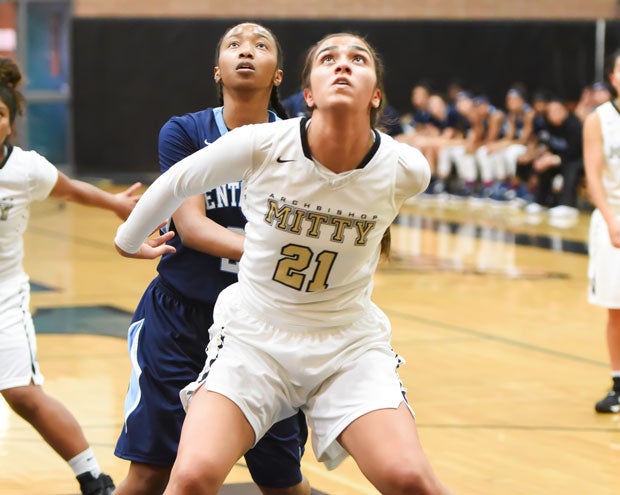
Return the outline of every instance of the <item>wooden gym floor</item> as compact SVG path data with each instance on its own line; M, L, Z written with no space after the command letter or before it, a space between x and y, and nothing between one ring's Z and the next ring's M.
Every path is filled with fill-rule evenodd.
M620 493L620 415L597 415L592 407L610 385L604 336L605 310L586 304L586 246L588 215L584 213L572 221L551 224L547 215L528 216L510 207L421 199L405 207L393 230L393 261L382 265L376 276L374 298L392 320L394 348L408 360L401 373L416 414L423 445L438 475L458 494L477 495L611 495ZM79 419L104 469L120 482L128 465L112 455L120 424L129 368L124 336L130 315L155 271L155 262L122 259L111 247L118 220L109 213L48 200L34 206L26 241L25 265L33 283L32 307L38 334L39 360L46 379L44 388L67 405ZM76 483L69 468L34 432L0 400L0 494L5 495L56 495L76 493ZM309 444L302 468L315 489L331 495L377 494L350 459L331 473L315 461ZM223 493L256 494L242 461L231 474Z

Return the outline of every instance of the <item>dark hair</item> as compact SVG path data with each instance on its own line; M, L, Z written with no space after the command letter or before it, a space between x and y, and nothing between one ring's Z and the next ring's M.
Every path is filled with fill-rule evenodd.
M16 62L9 58L4 57L0 57L0 99L8 106L10 123L13 124L17 114L23 114L25 100L21 92L17 89L22 79L22 75L19 67Z
M327 35L312 46L307 52L301 75L302 90L310 87L310 77L314 58L319 47L322 43L331 38L349 36L360 39L367 47L375 63L376 84L378 89L380 89L382 97L378 108L371 109L370 116L370 121L371 127L375 127L380 114L384 107L386 101L383 77L384 75L384 67L381 58L372 46L363 36L353 33L342 32L344 33L336 33Z
M283 51L279 41L273 32L268 28L261 24L249 21L246 22L239 23L228 28L220 38L217 44L215 54L214 65L219 65L219 58L223 41L228 33L230 31L241 24L254 24L266 30L272 37L276 45L277 51L277 69L283 69ZM279 86L273 85L270 97L269 106L280 118L285 119L289 117L279 98L278 87ZM221 80L217 85L217 91L219 102L222 107L224 104L222 86Z
M609 76L613 73L615 65L617 60L620 56L620 48L617 48L606 58L604 68L605 75L608 80ZM611 84L609 88L613 96L617 97L618 95L617 91Z

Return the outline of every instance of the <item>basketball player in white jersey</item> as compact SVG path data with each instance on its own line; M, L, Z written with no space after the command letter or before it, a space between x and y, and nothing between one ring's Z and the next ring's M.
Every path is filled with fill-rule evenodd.
M120 194L111 194L86 183L71 179L59 171L45 158L33 151L26 151L8 142L16 115L22 111L23 98L17 88L21 80L21 73L16 63L7 58L0 58L0 313L0 392L12 409L35 428L43 438L72 468L80 484L82 495L110 495L115 487L109 475L103 474L79 424L70 412L57 400L45 394L42 388L43 379L37 359L35 333L29 309L30 292L29 279L23 268L22 262L24 254L22 237L27 226L31 203L52 197L111 210L122 219L126 219L138 198L134 193L140 186L138 182Z
M258 441L272 424L301 410L308 416L316 457L333 469L350 453L366 476L381 493L450 494L434 473L420 443L412 410L408 404L396 369L402 362L390 347L390 321L371 300L374 271L379 260L383 237L405 200L423 191L429 183L430 167L420 152L373 129L383 96L382 66L372 47L360 37L343 33L327 36L309 50L302 74L302 87L313 116L266 124L251 125L233 130L208 147L189 156L166 172L149 188L126 223L119 228L115 242L120 253L130 257L154 257L174 248L159 244L166 237L142 243L162 220L173 212L184 199L222 183L243 179L242 207L247 219L244 252L240 262L239 281L222 291L216 304L206 364L199 378L180 394L186 404L191 399L166 494L216 494L237 460Z
M607 343L610 360L613 385L611 391L595 405L595 411L602 413L620 413L620 113L618 95L620 91L620 48L610 56L606 69L611 85L615 91L614 99L601 105L588 115L584 123L583 136L584 164L590 198L596 208L592 214L589 237L589 302L607 308L608 312L607 327Z

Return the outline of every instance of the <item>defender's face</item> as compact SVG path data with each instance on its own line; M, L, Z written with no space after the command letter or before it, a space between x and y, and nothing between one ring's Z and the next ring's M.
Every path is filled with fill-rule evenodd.
M262 88L269 89L274 85L279 85L282 79L282 71L277 67L278 61L277 45L270 32L261 26L251 23L245 23L234 27L226 33L222 41L217 66L214 71L214 78L217 83L222 82L224 86L233 89L258 89Z
M377 87L376 67L374 59L366 44L359 38L352 36L336 36L326 40L317 48L310 76L310 88L304 89L304 95L309 108L323 109L334 108L363 109L370 113L370 108L378 108L381 101L381 92Z

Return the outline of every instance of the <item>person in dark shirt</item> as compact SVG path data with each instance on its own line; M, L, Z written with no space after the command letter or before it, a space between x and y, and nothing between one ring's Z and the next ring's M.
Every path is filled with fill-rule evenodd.
M549 213L576 214L578 180L583 172L582 153L582 125L580 119L570 111L561 99L553 97L548 101L545 113L546 129L539 133L539 139L546 146L547 150L533 162L533 169L538 179L537 202L542 205L552 207L557 205L557 209ZM553 180L558 175L562 176L562 187L556 198L553 192Z

